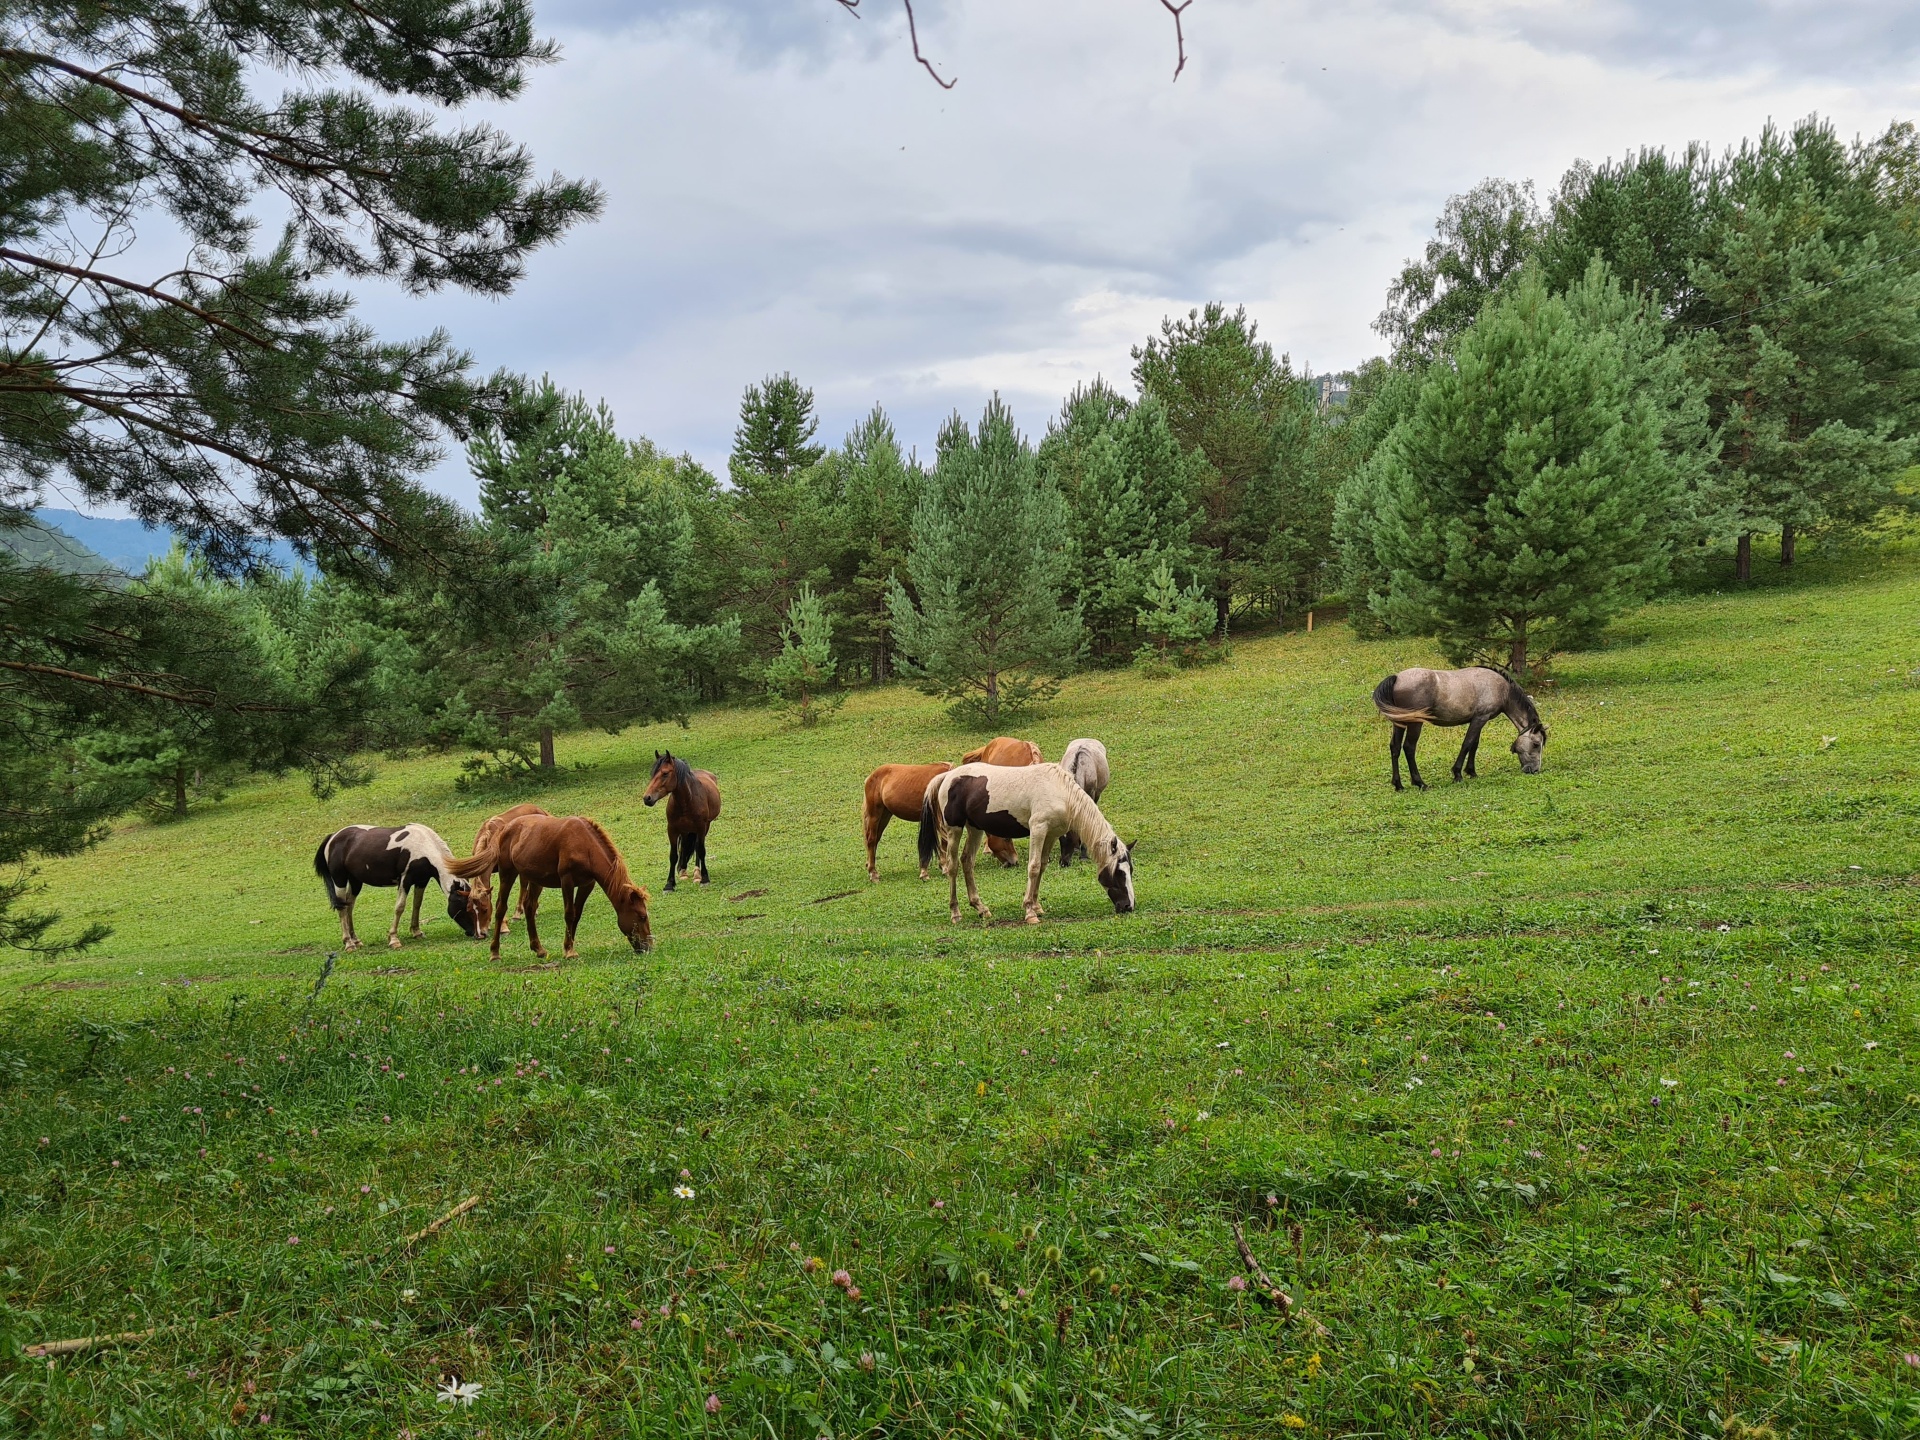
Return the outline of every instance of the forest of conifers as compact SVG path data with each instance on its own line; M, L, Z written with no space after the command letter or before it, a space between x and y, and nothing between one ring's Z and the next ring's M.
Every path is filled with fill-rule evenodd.
M137 802L180 813L242 771L305 768L321 790L360 778L365 754L441 747L465 753L470 784L565 766L564 731L681 716L702 702L760 691L810 725L849 684L909 679L991 726L1039 701L1078 666L1205 664L1238 631L1337 600L1360 628L1436 637L1447 655L1528 671L1658 592L1687 554L1747 577L1756 535L1787 565L1801 536L1858 533L1904 505L1920 406L1920 138L1909 124L1852 144L1815 119L1719 153L1650 151L1570 170L1543 204L1531 186L1490 179L1448 204L1425 251L1392 282L1377 326L1389 353L1351 372L1319 377L1280 354L1243 311L1217 303L1167 321L1136 348L1126 384L1089 379L1032 438L999 401L944 425L931 456L905 446L879 405L834 447L824 443L804 380L782 373L747 387L726 477L622 434L604 404L526 377L497 376L466 446L481 502L472 514L417 490L377 552L316 541L317 579L176 554L124 592L11 564L8 582L43 615L59 665L86 668L61 633L138 628L144 669L209 699L204 704L150 703L128 689L40 706L35 751L53 734L64 797L16 854L73 843L97 817Z

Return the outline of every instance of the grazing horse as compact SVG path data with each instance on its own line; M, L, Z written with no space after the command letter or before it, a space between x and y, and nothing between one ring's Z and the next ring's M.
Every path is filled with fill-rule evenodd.
M1386 677L1372 692L1378 712L1394 724L1390 743L1393 788L1402 790L1398 761L1404 747L1411 783L1423 791L1426 787L1418 771L1415 754L1423 724L1468 726L1464 741L1451 769L1454 781L1477 776L1475 761L1483 727L1496 715L1505 713L1519 732L1510 749L1519 757L1523 774L1540 772L1547 730L1532 699L1505 673L1486 666L1450 671L1414 668Z
M910 821L919 820L928 785L936 778L954 767L944 761L931 764L887 764L874 769L865 782L863 811L868 873L871 881L877 884L877 847L891 819L895 817ZM933 856L921 856L920 879L928 879L928 865Z
M1044 756L1039 746L1030 741L1001 735L962 756L961 764L980 763L1012 767L1044 764ZM986 840L987 849L1005 867L1012 868L1018 864L1018 854L1011 842L999 836L989 835Z
M491 955L497 960L508 906L516 879L525 882L524 915L530 949L542 959L547 953L537 935L537 909L541 893L548 888L561 889L565 925L564 958L576 958L575 937L584 906L596 884L608 895L620 929L636 952L645 953L652 948L647 892L631 879L626 864L605 829L588 818L526 815L502 822L471 858L452 862L452 873L467 879L496 872L502 879L495 907Z
M472 849L477 853L505 822L525 815L546 816L551 814L536 804L526 803L511 808L485 821L477 833ZM489 875L480 875L472 878L473 903L482 927L477 938L487 938L486 926L491 913L491 888ZM521 919L524 914L525 892L523 887L520 901L512 918ZM502 921L502 933L511 926Z
M413 898L411 937L421 939L420 912L427 883L438 882L448 900L448 914L470 938L485 938L469 882L455 875L451 850L441 836L424 825L414 824L396 828L349 825L320 841L313 868L324 883L328 899L341 921L343 950L359 948L353 924L353 910L359 894L365 886L398 888L388 944L393 950L401 947L399 928L409 893Z
M1080 785L1097 804L1110 782L1110 769L1106 750L1102 742L1091 738L1080 738L1070 741L1059 763ZM1076 841L1070 831L1060 837L1060 866L1067 869Z
M684 759L672 756L670 752L658 752L642 802L651 808L660 798L667 798L667 829L670 851L666 891L675 890L675 865L681 878L687 877L689 866L697 860L701 886L711 883L706 861L706 838L710 825L721 813L721 797L716 778L711 772L693 769Z
M950 919L959 923L958 885L963 872L969 901L983 920L992 917L977 891L973 862L983 835L1030 836L1028 880L1024 901L1026 923L1039 924L1042 911L1037 898L1051 840L1064 833L1073 833L1099 867L1098 877L1118 914L1131 912L1135 902L1131 853L1081 786L1061 766L1044 764L1018 767L965 764L936 778L927 790L921 821L922 851L944 828L950 886Z

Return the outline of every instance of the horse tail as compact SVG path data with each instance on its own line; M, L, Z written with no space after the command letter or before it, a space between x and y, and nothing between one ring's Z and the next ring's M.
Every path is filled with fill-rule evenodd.
M1409 709L1395 704L1394 697L1398 676L1397 672L1383 679L1375 688L1372 695L1372 700L1380 714L1396 724L1410 725L1431 722L1435 717L1430 709Z
M471 857L465 859L451 858L446 863L446 868L455 877L465 879L491 875L497 867L498 851L498 839L497 834L484 836Z
M964 754L960 764L980 763L988 747L986 744Z
M937 787L937 781L929 785L924 796L918 834L918 855L920 866L924 871L931 863L937 850L939 826L935 794Z
M320 841L313 863L315 872L323 881L330 905L337 910L341 908L342 902L333 881L327 859L327 851L334 834L329 834Z

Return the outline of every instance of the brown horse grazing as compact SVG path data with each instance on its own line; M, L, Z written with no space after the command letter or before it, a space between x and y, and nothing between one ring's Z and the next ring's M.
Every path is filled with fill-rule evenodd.
M536 804L523 803L490 818L480 827L471 850L478 853L505 822L527 815L546 816L551 814ZM477 938L485 939L492 906L490 876L475 876L471 882L474 907L480 922L480 932ZM522 919L524 914L525 890L523 886L520 903L515 908L514 919ZM503 935L510 926L503 920L502 927Z
M605 891L616 912L617 924L636 952L646 953L652 946L647 893L631 879L626 864L604 828L587 818L528 815L504 821L470 859L452 861L451 871L465 879L497 872L502 880L495 904L491 955L497 960L505 917L516 880L525 881L524 915L530 947L539 958L547 954L537 935L537 907L542 890L555 887L561 890L565 923L564 957L577 959L574 940L583 909L596 884Z
M641 798L649 808L662 798L667 798L667 827L670 851L666 891L676 889L675 868L683 879L697 860L701 886L711 883L706 860L706 839L710 824L721 814L721 797L716 777L710 772L691 768L685 760L672 756L670 752L657 752L648 787Z
M927 786L938 776L954 767L945 762L918 765L888 764L876 768L867 778L864 789L864 825L868 872L871 881L877 883L877 847L892 817L915 822L920 818ZM920 878L926 881L931 856L923 856L920 868Z
M1046 763L1040 747L1031 741L1001 735L962 756L961 764L983 763L1006 767L1019 767ZM1018 854L1011 841L999 836L987 835L986 848L1004 867L1011 868L1018 864ZM945 867L943 846L943 873Z
M1398 761L1404 747L1412 784L1423 791L1426 787L1418 771L1415 753L1423 724L1469 727L1452 769L1453 780L1476 777L1475 761L1482 729L1496 715L1505 713L1520 732L1510 748L1519 758L1523 774L1540 773L1547 730L1532 699L1504 673L1488 666L1449 671L1412 668L1387 677L1373 690L1373 700L1380 714L1394 723L1390 744L1393 788L1402 790Z

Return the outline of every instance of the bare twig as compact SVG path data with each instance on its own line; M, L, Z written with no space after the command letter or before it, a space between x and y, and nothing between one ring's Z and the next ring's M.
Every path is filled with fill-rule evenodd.
M133 1343L162 1334L187 1328L201 1322L187 1321L143 1330L68 1339L23 1347L21 1354L29 1358L38 1359L80 1353L93 1348ZM210 1318L217 1320L229 1318L241 1312L234 1310Z
M957 83L957 77L953 80L942 79L932 64L921 52L917 38L917 30L912 0L902 0L909 24L910 37L915 60L925 68L929 74L941 88L951 90Z
M477 1206L481 1201L481 1196L475 1195L465 1199L448 1212L405 1239L402 1243L402 1248L409 1247L438 1231L443 1226Z
M1173 77L1175 82L1184 69L1187 58L1185 54L1182 18L1184 10L1190 6L1193 0L1184 0L1178 5L1173 4L1171 0L1159 0L1163 7L1172 17L1175 25L1177 48L1177 62Z
M1323 1325L1303 1310L1299 1309L1292 1297L1277 1286L1255 1259L1239 1221L1231 1221L1230 1226L1242 1263L1262 1292L1261 1297L1280 1310L1284 1319L1300 1321L1319 1337L1329 1333Z

